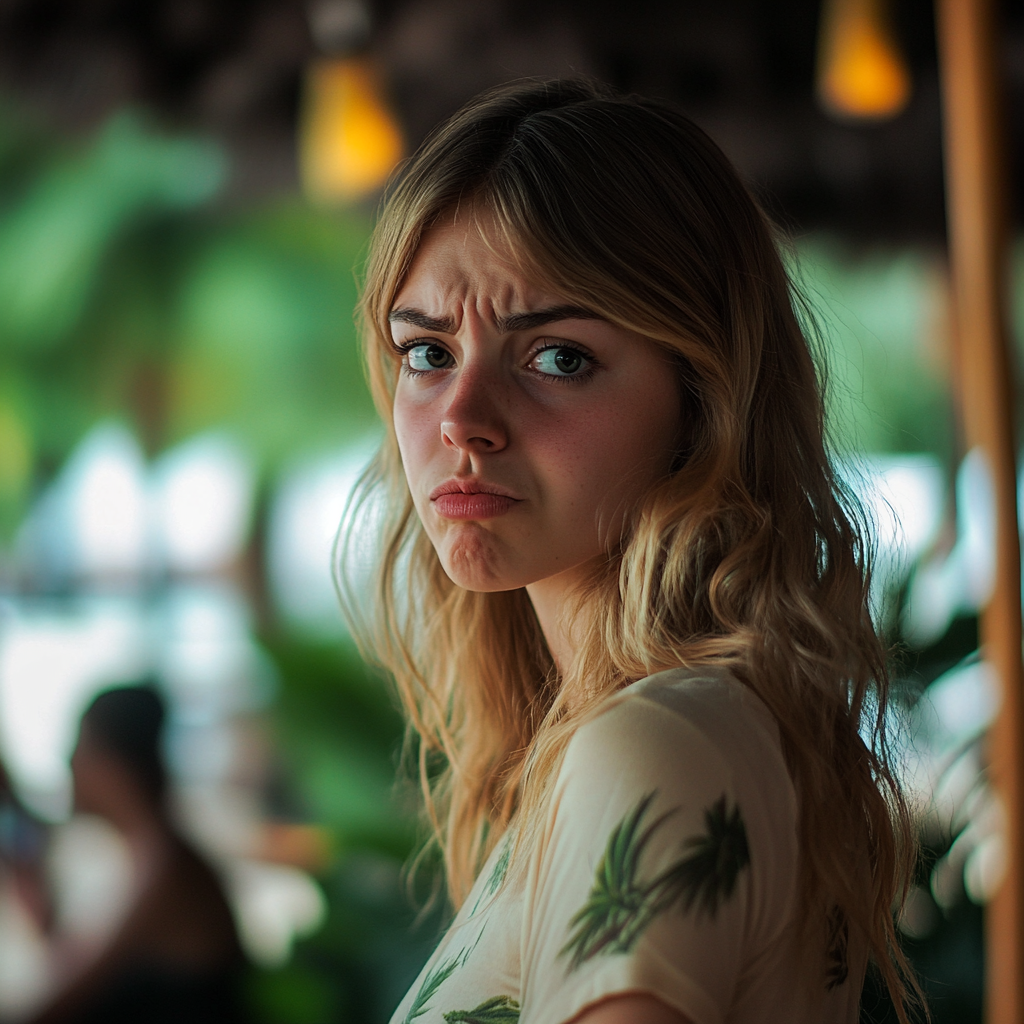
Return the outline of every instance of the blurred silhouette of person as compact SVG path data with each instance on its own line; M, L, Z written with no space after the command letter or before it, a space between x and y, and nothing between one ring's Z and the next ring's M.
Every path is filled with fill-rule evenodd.
M78 740L71 760L75 811L105 818L125 839L133 867L132 893L127 913L107 943L87 960L72 967L50 1002L32 1020L34 1024L229 1024L242 1020L237 982L244 963L232 915L217 875L178 833L168 813L166 798L167 780L160 749L165 709L158 693L152 686L129 686L99 693L83 715Z

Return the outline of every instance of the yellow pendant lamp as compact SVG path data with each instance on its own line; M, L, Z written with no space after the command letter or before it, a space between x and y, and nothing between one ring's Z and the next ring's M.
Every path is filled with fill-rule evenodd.
M322 202L351 202L370 196L382 187L403 154L403 142L400 131L382 96L380 86L369 59L363 55L315 60L307 72L300 140L300 170L305 190L314 200Z
M910 73L890 26L883 0L824 0L818 50L817 93L822 106L829 112L844 119L883 120L896 116L907 105L911 90Z

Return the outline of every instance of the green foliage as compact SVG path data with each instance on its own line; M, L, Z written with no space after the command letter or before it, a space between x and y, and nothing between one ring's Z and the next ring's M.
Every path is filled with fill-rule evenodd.
M415 833L412 813L394 794L395 761L404 728L384 681L368 670L348 644L317 644L275 633L263 640L280 679L272 716L281 761L276 813L312 820L331 829L337 856L319 877L327 898L328 914L322 930L297 944L289 968L331 994L330 1013L320 1024L384 1024L410 986L435 943L442 923L436 913L416 925L416 908L403 881L400 867L411 852ZM310 1001L291 976L273 973L264 986L254 988L254 999L266 994L269 1004L262 1011L268 1023L289 1020L287 1008L289 996ZM276 1018L272 1016L279 1002L283 1008Z
M953 430L949 388L949 362L943 268L936 258L920 250L852 252L835 239L818 236L800 240L792 269L820 327L827 386L826 393L830 431L841 452L933 452L947 458L952 452Z
M65 338L80 320L94 290L105 257L118 234L145 214L160 210L187 210L216 194L224 178L224 159L218 147L190 140L163 138L146 130L139 118L123 113L113 119L85 150L58 161L45 169L0 224L0 337L7 346L51 346Z
M740 872L749 865L749 851L745 828L738 806L729 811L725 794L705 811L706 834L690 837L683 846L692 852L646 883L639 879L640 858L651 837L674 812L667 812L641 830L641 824L657 793L646 794L612 831L586 903L570 922L575 931L560 953L571 954L570 971L599 954L628 953L653 919L681 900L685 912L697 907L697 912L714 916L722 902L731 896Z
M517 1024L520 1016L519 1002L508 996L502 995L488 999L471 1010L467 1011L456 1010L445 1013L443 1017L446 1022L463 1022L463 1024Z
M247 1004L255 1024L322 1024L339 1019L338 992L325 978L313 971L299 966L290 965L277 970L252 971L246 986Z
M162 133L133 112L117 114L90 140L70 142L0 105L0 439L0 533L10 535L34 490L51 475L94 422L111 416L131 419L150 453L209 427L234 429L268 472L297 452L343 444L376 422L362 374L354 327L355 277L371 226L366 216L346 211L327 213L296 200L225 211L214 202L227 176L226 155L212 142Z
M271 464L305 447L324 447L366 430L375 420L358 356L353 318L356 295L354 271L369 231L368 223L338 216L333 219L296 203L262 211L210 237L183 274L175 325L178 344L172 376L168 428L172 437L185 436L211 425L230 421Z
M282 677L274 714L278 746L304 811L313 819L333 830L340 850L372 851L403 859L411 852L415 829L408 809L403 807L394 790L395 768L403 727L386 682L368 669L348 644L313 644L286 637L273 637L264 642Z

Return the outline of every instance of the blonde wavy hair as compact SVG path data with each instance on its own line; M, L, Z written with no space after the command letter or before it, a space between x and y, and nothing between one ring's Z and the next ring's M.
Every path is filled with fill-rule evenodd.
M683 115L664 103L618 96L584 81L553 81L510 86L480 96L435 132L408 163L383 204L366 268L362 307L368 377L387 435L349 507L340 538L343 603L362 651L392 674L408 717L427 816L443 855L449 892L458 907L485 858L513 819L527 838L568 741L609 695L657 670L678 666L725 665L766 704L775 718L799 805L803 916L813 950L839 922L863 936L904 1020L918 989L899 947L892 914L905 895L914 859L913 829L886 749L887 655L869 611L869 555L863 518L831 468L826 450L822 389L805 331L806 312L786 273L771 224L717 145ZM413 508L391 422L398 365L387 318L421 239L433 224L457 210L485 217L529 279L616 324L650 338L674 355L690 428L675 468L628 513L621 536L593 568L569 611L578 653L572 665L558 674L525 590L481 594L459 588L447 578ZM366 588L365 531L354 528L362 515L381 539L371 586Z

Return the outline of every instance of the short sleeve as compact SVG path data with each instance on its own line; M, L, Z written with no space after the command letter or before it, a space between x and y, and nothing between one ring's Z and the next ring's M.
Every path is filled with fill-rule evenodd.
M759 835L750 833L743 786L737 786L735 763L701 728L653 700L626 699L581 728L571 741L555 785L545 834L530 868L522 941L523 983L522 1020L535 1024L564 1024L588 1006L618 993L641 992L654 995L698 1024L720 1024L729 1011L763 908L756 894L752 863L758 856ZM765 808L755 809L763 821Z

